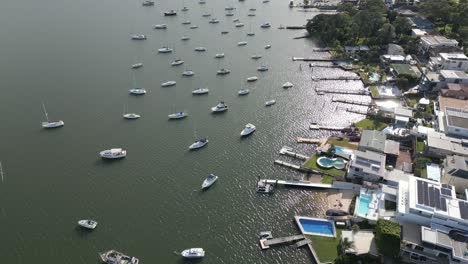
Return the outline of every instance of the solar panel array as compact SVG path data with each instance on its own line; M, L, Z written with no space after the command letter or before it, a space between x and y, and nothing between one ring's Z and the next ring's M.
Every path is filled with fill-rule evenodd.
M446 212L447 210L446 198L445 197L441 197L440 189L432 186L429 186L428 182L417 180L417 190L418 196L417 200L418 204L420 204L434 208L436 208L439 210ZM467 205L467 212L466 210L468 216L468 202ZM442 188L442 190L444 189L449 190L446 188Z
M459 205L460 215L463 219L468 220L468 203L463 201L459 201Z

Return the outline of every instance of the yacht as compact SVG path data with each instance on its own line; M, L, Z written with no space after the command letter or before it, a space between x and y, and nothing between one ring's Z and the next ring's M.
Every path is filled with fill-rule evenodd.
M144 6L154 6L155 2L153 1L148 0L146 1L145 1L141 4Z
M167 87L176 85L176 81L168 81L161 84L162 87Z
M118 159L126 157L127 152L121 148L112 148L114 149L105 150L100 152L100 156L105 159Z
M202 17L209 17L212 15L209 13L204 13L203 12Z
M123 114L123 117L126 119L131 119L129 120L137 119L141 117L139 114L133 113L126 113L128 114Z
M41 124L42 127L47 129L52 128L56 128L64 126L64 121L61 120L57 121L50 121L48 115L47 111L43 102L42 103L43 111L45 115L46 119L46 121Z
M247 45L247 42L245 41L241 41L236 44L239 46L243 46Z
M219 54L215 54L215 58L224 58L225 56L225 54L223 53L217 53Z
M264 65L262 65L258 67L257 70L262 72L263 71L268 71L268 67Z
M167 29L167 25L165 24L156 24L155 26L154 24L154 29Z
M196 95L200 95L209 93L209 89L207 88L199 88L197 89L192 91L192 94Z
M244 24L240 22L238 23L237 24L236 22L235 27L244 27Z
M184 6L181 10L181 11L185 11L184 12L189 10L188 7Z
M184 61L179 59L175 59L171 64L171 66L176 66L180 65L184 63Z
M247 80L249 82L254 82L258 80L258 77L256 76L250 76L252 77L248 77Z
M186 117L189 115L185 112L175 112L177 113L169 114L168 117L170 119L181 119Z
M174 10L169 10L171 11L166 11L164 12L164 16L176 16L177 14L178 13Z
M258 59L262 58L262 55L256 54L255 54L250 57L253 59Z
M146 94L146 90L143 88L133 88L129 90L130 94L137 95L142 95Z
M206 48L204 47L197 47L196 46L195 51L202 52L206 51Z
M180 24L184 25L188 25L191 24L191 21L187 20L185 21L184 21Z
M265 106L270 106L275 104L276 102L277 101L273 99L271 100L270 100L266 102L265 101Z
M201 248L191 248L189 249L183 250L181 253L182 256L186 258L203 258L205 255L205 251Z
M192 25L191 24L190 29L195 29L199 27L196 25Z
M248 89L241 89L243 90L239 90L238 93L239 96L246 95L250 93L250 90Z
M202 184L202 189L204 189L208 188L212 185L218 180L218 176L215 175L210 173L207 177Z
M128 256L115 250L110 250L108 251L103 253L99 253L99 255L103 263L110 264L139 264L139 259L135 257Z
M230 73L230 70L228 69L223 68L217 71L217 75L225 75Z
M78 223L78 225L84 228L93 230L94 229L95 229L98 223L96 221L90 220L79 220Z
M270 49L271 47L271 45L269 44L265 46L265 49Z
M235 8L231 6L227 6L226 8L225 6L225 10L230 11L234 10Z
M215 106L211 108L212 112L223 112L228 110L228 106L223 102L225 101L222 101Z
M233 18L233 22L239 22L239 18L235 18L234 20Z
M256 129L256 127L252 124L248 123L245 127L241 132L240 134L242 137L247 136L253 133Z
M286 89L294 87L292 86L294 85L290 82L285 82L287 83L284 83L282 87Z
M184 76L193 76L194 74L194 72L190 70L186 70L181 74Z
M131 38L133 40L146 40L146 35L132 35Z
M209 23L214 24L216 24L220 22L218 19L214 18L212 18L209 22Z
M171 48L167 47L163 47L158 49L158 53L170 53L174 50Z
M209 140L205 138L201 138L203 139L200 139L196 141L192 144L189 147L190 150L193 150L198 149L204 147L207 143L208 145Z
M143 65L143 63L135 63L137 64L133 64L131 67L132 69L136 69L142 67Z
M190 37L183 35L185 36L182 36L181 40L184 41L191 39L190 38Z
M268 22L261 24L261 26L259 27L264 28L270 28L271 26L272 25Z
M272 183L268 183L265 179L265 181L260 180L257 184L257 191L258 193L271 194L274 192L274 185Z

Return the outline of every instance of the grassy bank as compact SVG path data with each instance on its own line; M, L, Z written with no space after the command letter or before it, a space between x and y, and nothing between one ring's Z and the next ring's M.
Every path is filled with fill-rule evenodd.
M317 158L320 157L316 154L315 154L311 156L311 157L304 165L304 167L314 170L322 171L323 172L333 175L341 177L344 177L345 173L346 172L342 170L338 170L334 168L325 168L319 167L317 163Z
M358 148L357 144L354 144L350 143L349 139L345 138L342 139L338 138L329 138L327 141L327 143L332 145L339 146L346 148L355 150Z
M306 235L312 241L312 245L318 256L320 262L324 263L325 262L332 262L338 257L339 253L339 245L341 237L341 229L336 229L337 234L337 238L324 237L320 236L316 236Z
M371 94L373 98L377 98L380 97L380 94L376 86L371 86L370 89Z
M377 119L373 118L366 118L356 123L356 127L363 129L374 130L378 130L380 131L384 129L388 124Z

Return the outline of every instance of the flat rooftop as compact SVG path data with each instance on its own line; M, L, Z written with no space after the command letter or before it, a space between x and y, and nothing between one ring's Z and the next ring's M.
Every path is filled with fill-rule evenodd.
M454 39L449 39L443 36L422 36L420 40L426 43L430 46L445 45L451 45L455 46L458 45L458 41L457 41Z
M448 79L468 79L468 75L464 72L463 71L445 70L441 70L440 73L443 78Z
M447 59L454 60L468 60L468 58L465 54L461 53L439 53L440 57L441 57L447 60Z
M464 254L467 252L467 243L463 241L454 239L447 234L442 232L438 230L434 230L427 227L421 226L421 238L422 242L424 242L443 247L444 248L452 249L452 257L459 260L464 261L468 261L468 255Z

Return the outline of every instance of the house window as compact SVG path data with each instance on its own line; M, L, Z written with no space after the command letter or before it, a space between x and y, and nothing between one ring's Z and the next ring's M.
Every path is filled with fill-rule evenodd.
M459 62L458 67L459 68L463 67L462 66L462 62Z
M359 172L359 168L355 168L355 170L354 168L355 172Z
M419 250L422 251L425 249L421 246L417 245L415 246L415 250Z

